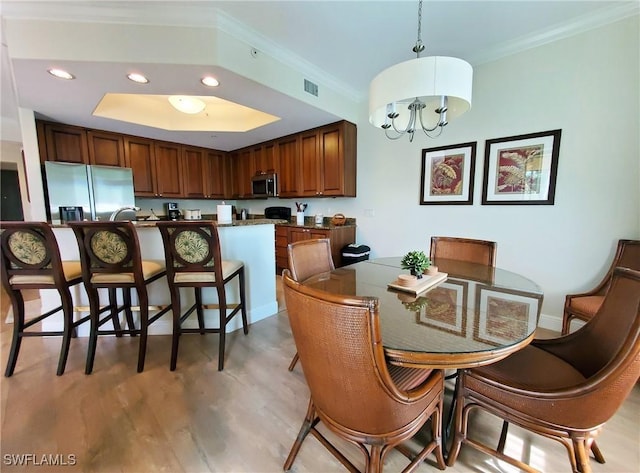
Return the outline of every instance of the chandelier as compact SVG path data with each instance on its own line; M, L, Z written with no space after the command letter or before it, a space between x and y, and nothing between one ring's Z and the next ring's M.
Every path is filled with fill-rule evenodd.
M422 0L420 0L418 10L418 27L417 40L412 50L416 53L416 58L397 64L382 71L371 81L369 93L369 120L372 125L383 128L388 139L396 140L407 134L412 143L416 129L421 129L428 136L432 138L439 136L449 120L461 115L471 107L473 69L470 64L459 58L439 56L420 57L425 48L421 39Z

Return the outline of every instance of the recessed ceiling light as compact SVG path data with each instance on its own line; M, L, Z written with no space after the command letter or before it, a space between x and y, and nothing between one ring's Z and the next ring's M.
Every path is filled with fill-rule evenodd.
M58 78L69 80L71 80L75 78L73 75L66 71L61 69L55 68L51 68L47 70L47 72L54 76Z
M216 87L219 85L219 81L215 78L211 76L206 76L201 79L202 83L207 86L212 87Z
M196 97L178 95L169 96L168 100L173 107L179 111L188 114L196 114L200 112L204 109L206 105L203 101Z
M149 82L149 81L144 75L136 73L131 73L127 75L128 79L135 82L145 84Z

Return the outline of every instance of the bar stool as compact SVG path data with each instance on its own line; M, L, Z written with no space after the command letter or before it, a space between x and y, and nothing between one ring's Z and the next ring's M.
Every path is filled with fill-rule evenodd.
M43 222L0 222L2 263L1 268L2 284L11 301L13 311L14 323L12 342L5 373L6 378L12 376L15 368L22 339L26 337L62 335L62 344L58 364L57 375L62 375L65 369L71 338L75 336L76 327L89 319L88 315L74 322L73 305L70 288L82 282L80 261L61 261L58 245L52 230L48 224ZM60 296L61 305L26 322L24 300L22 291L28 289L44 289L57 290ZM31 327L59 311L63 312L63 331L26 331Z
M150 318L147 285L167 275L163 261L142 260L137 233L133 224L127 221L110 221L108 222L68 222L75 234L79 247L83 281L89 298L91 326L85 373L90 374L93 369L98 336L108 334L120 337L124 334L140 335L137 371L142 372L144 368L147 341L148 327L172 308L170 306L154 309L160 311ZM136 290L139 303L140 327L136 328L133 321L131 292L132 288ZM109 302L106 306L100 307L99 289L107 289ZM119 320L119 314L124 311L128 328L123 330ZM109 321L113 322L113 330L106 330L99 328ZM117 288L122 290L122 305L118 305ZM105 317L100 318L105 312L109 312Z
M226 326L240 310L244 334L248 334L246 307L244 265L242 261L230 260L222 260L219 236L216 227L212 222L199 221L157 222L163 240L166 259L167 277L170 290L173 310L173 332L170 370L176 370L179 340L181 333L219 333L219 347L218 370L222 371L224 366ZM226 284L238 276L240 303L233 305L227 303ZM194 288L195 303L182 314L179 288ZM204 320L204 309L215 309L219 309L219 321L218 328L206 328ZM202 290L206 287L216 287L218 299L218 305L209 304L205 306L202 301ZM185 328L181 325L196 310L199 328Z

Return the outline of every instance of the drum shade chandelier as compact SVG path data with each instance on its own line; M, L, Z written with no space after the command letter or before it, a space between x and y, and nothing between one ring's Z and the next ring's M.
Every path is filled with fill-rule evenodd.
M395 65L384 70L371 81L369 93L369 120L372 125L383 128L388 139L396 140L407 134L412 143L416 129L421 128L426 135L432 138L439 136L449 120L466 112L471 106L473 69L470 64L459 58L439 56L420 57L425 48L421 38L422 0L420 0L418 10L418 25L417 40L412 50L416 53L416 58ZM427 116L434 111L435 115Z

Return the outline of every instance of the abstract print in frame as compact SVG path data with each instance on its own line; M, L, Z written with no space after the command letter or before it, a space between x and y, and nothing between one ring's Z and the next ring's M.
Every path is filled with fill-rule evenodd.
M483 191L482 204L549 205L554 205L556 179L561 131L561 129L544 132L487 140L485 150Z
M533 332L537 326L542 303L542 295L516 291L481 285L477 285L476 290L474 339L480 342L497 346L508 344L512 340L518 340Z
M464 337L466 336L468 285L467 281L460 281L452 279L447 279L447 281L425 293L421 298L426 299L425 310L417 312L416 322L440 330Z
M425 149L422 150L422 162L420 200L420 205L448 204L469 205L473 204L473 186L476 150L476 142Z

